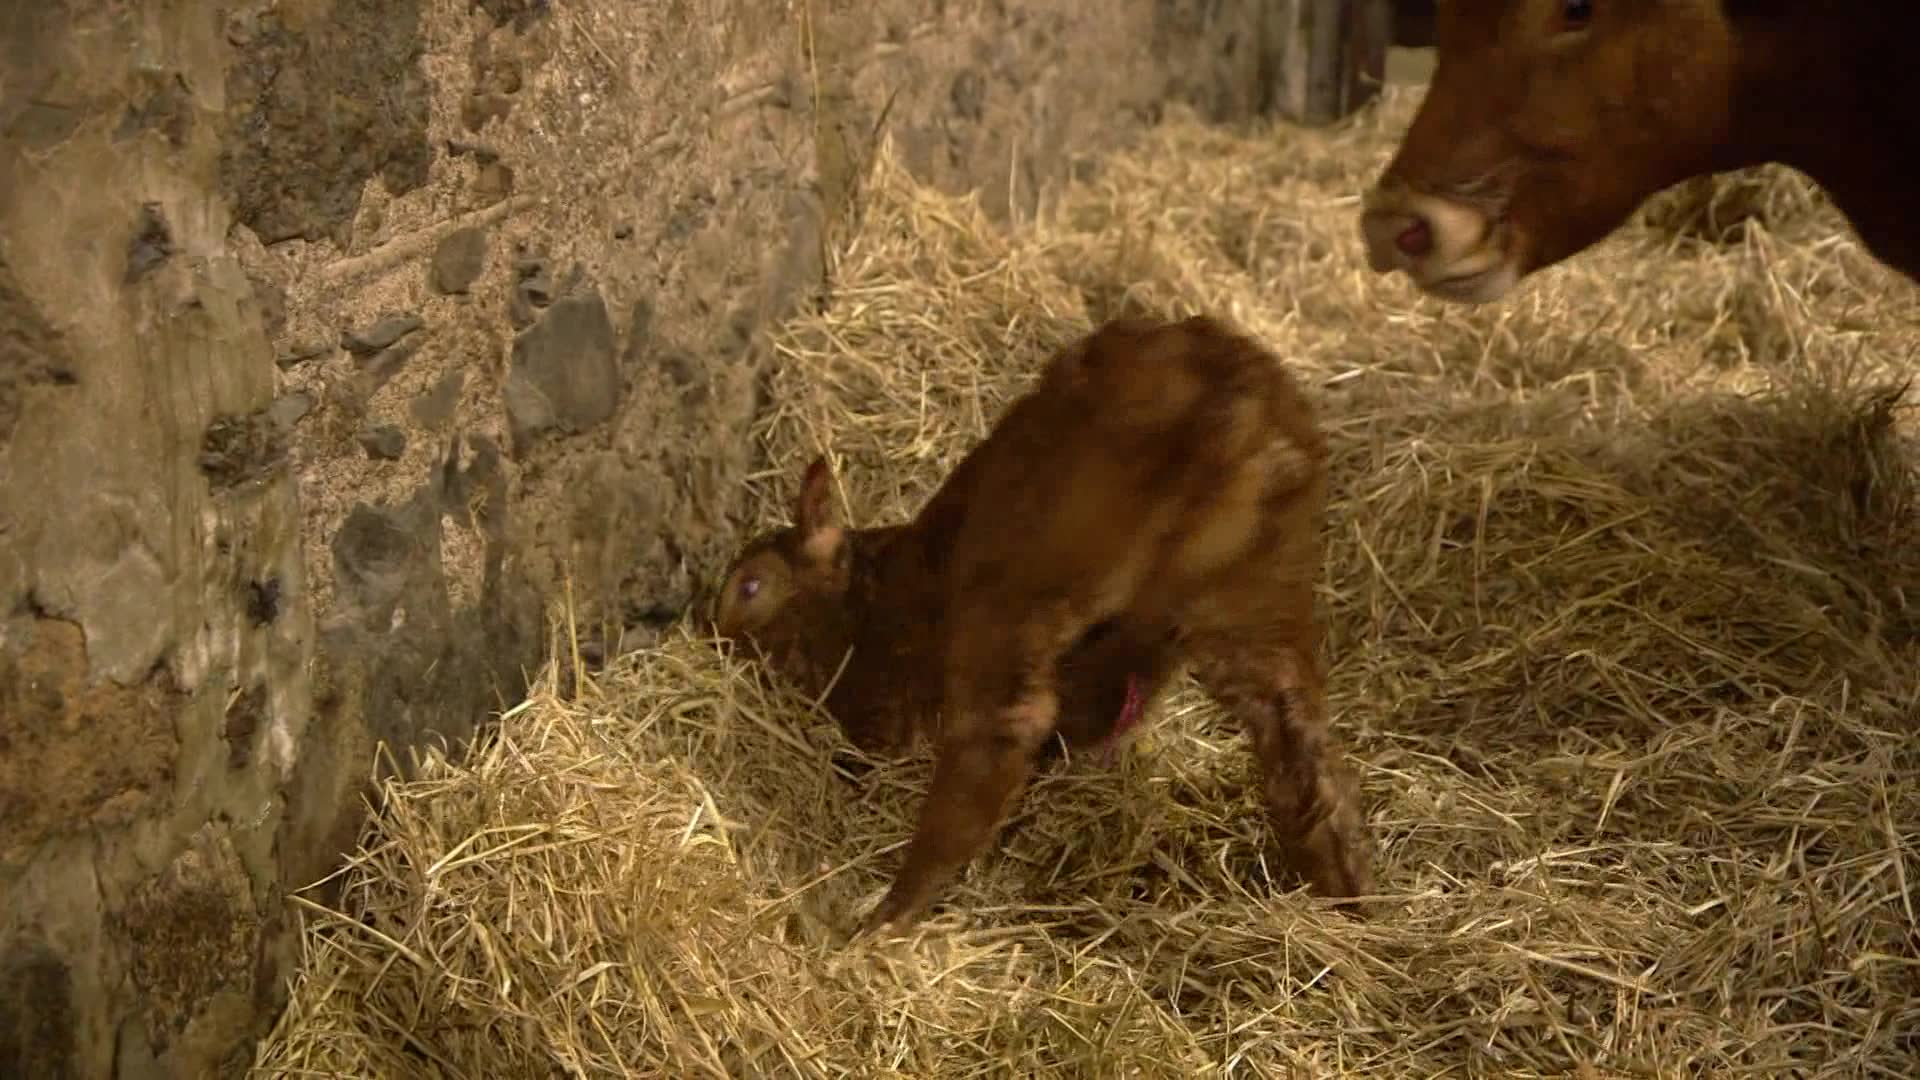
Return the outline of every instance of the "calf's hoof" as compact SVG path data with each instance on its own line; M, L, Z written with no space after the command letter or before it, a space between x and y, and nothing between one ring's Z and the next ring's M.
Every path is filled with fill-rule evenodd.
M895 885L858 925L852 937L854 941L877 936L903 936L913 929L924 909L924 904Z
M1314 893L1340 902L1339 907L1354 915L1364 915L1364 906L1354 898L1373 893L1372 853L1356 790L1337 783L1323 786L1321 794L1329 800L1332 809L1314 825L1282 846L1289 868L1308 884Z
M1314 894L1334 900L1341 909L1355 915L1365 915L1365 906L1356 898L1371 894L1373 890L1371 867L1364 836L1343 836L1323 823L1289 846L1286 854L1292 870L1308 884Z

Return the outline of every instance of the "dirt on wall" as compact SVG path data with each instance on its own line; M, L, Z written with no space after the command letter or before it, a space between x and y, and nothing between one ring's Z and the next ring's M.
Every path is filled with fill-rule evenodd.
M544 605L568 588L587 621L637 641L671 623L732 543L735 493L755 454L743 433L761 408L759 328L826 287L823 250L856 207L865 156L890 131L915 169L949 188L977 187L995 214L1027 213L1079 155L1123 138L1175 97L1226 120L1248 115L1264 93L1257 0L1034 0L658 0L288 0L247 2L51 0L0 13L0 1076L232 1075L278 1006L297 913L283 895L326 874L355 839L367 777L427 740L458 741L517 694L545 645Z

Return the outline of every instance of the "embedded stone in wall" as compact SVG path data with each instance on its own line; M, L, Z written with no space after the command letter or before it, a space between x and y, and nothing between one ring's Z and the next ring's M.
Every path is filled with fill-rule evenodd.
M423 327L424 322L417 314L409 313L387 315L361 330L342 333L341 346L358 358L370 357L392 346L402 338Z
M268 409L267 415L276 425L284 431L292 429L301 420L310 414L315 404L313 396L303 391L297 391L277 398Z
M356 437L369 458L377 460L397 460L403 456L407 445L405 433L394 425L378 425L361 431Z
M17 651L0 649L0 863L23 859L38 843L68 830L123 825L164 802L174 773L177 745L174 733L175 713L184 703L164 667L156 667L146 679L130 687L93 679L84 633L78 624L60 618L30 617L7 628L6 637L25 642Z
M70 969L57 952L39 940L19 939L0 947L0 1070L11 1076L67 1080L75 1076L76 1020L73 1007Z
M431 257L430 266L430 281L436 291L446 294L466 293L485 268L487 240L485 231L478 227L468 226L453 231L440 241Z
M619 403L621 383L616 357L614 330L603 298L596 287L555 300L537 323L517 336L505 392L506 404L516 454L524 453L534 439L550 432L576 435L610 419Z
M417 313L388 314L362 330L343 333L340 343L356 361L358 371L349 390L362 406L404 367L425 342L424 321Z
M161 1053L185 1031L189 1022L215 993L225 990L250 998L252 973L259 929L246 870L225 836L205 827L160 874L136 886L110 923L127 952L132 981L142 994L149 1045Z
M539 311L551 304L556 290L546 260L538 255L523 252L514 262L514 280L509 301L508 317L511 325L518 330L532 325Z
M465 371L459 368L453 368L441 376L429 390L415 398L409 405L409 413L413 420L424 428L437 429L444 427L454 418L462 389L465 383Z
M437 539L437 513L430 514L411 504L401 508L377 507L362 503L355 506L333 540L332 551L338 587L346 610L360 613L362 626L383 631L388 629L395 608L405 590L437 575L433 562Z
M272 418L270 406L247 414L218 416L210 422L203 436L199 465L213 490L218 491L258 484L277 474L285 465L288 451L286 430Z
M236 53L225 82L229 121L221 161L221 184L237 218L268 244L292 238L347 240L366 180L377 174L390 194L401 194L425 184L434 152L426 136L432 86L421 66L420 6L417 0L334 0L323 15L303 17L298 9L248 7L230 15L226 34Z

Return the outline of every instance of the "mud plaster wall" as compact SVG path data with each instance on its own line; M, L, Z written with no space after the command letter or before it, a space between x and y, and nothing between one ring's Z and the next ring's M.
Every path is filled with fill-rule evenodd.
M283 895L324 875L354 839L376 746L459 740L521 689L544 648L543 608L568 574L585 618L638 641L675 618L733 541L737 482L754 463L744 432L758 409L759 328L822 288L822 249L858 201L855 181L881 130L893 131L913 167L951 188L978 187L996 214L1026 212L1077 154L1121 139L1173 99L1232 120L1266 97L1258 0L876 0L780 4L756 0L309 0L217 5L198 0L49 0L0 13L0 1076L232 1075L279 1005L297 917Z

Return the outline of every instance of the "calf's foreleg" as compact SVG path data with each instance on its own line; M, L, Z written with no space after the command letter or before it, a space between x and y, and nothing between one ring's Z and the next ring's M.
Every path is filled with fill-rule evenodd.
M1026 787L1038 752L1055 730L1059 706L1054 676L1059 654L1089 622L1060 613L1051 618L1034 618L1009 633L973 622L958 629L948 655L946 715L930 785L902 865L883 899L862 923L855 937L883 930L907 932L956 873L988 846Z

